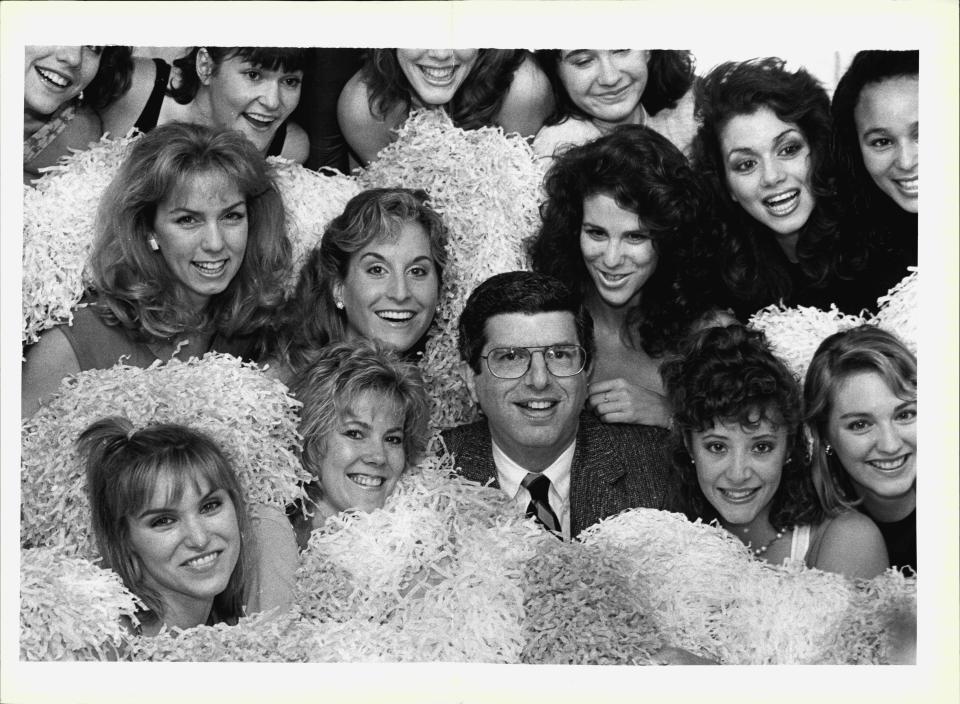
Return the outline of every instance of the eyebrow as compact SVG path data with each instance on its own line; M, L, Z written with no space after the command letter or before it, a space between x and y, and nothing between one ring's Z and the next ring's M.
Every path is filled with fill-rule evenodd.
M561 50L560 56L562 60L569 58L572 56L583 54L587 54L595 50L585 49L575 49L573 50L565 51Z
M792 133L797 132L795 133L801 134L797 128L789 128L778 134L772 141L773 144L776 144ZM750 147L737 147L730 150L727 154L727 158L738 152L744 152L752 154L757 151Z
M167 211L171 214L182 212L193 214L200 214L204 211L192 209L184 206L177 206ZM240 200L230 205L225 207L218 212L222 213L228 212L242 205L246 205L246 199Z
M367 258L373 258L379 261L388 262L387 258L378 252L372 251L374 252L366 252L360 256L359 260L363 260ZM408 263L414 263L424 261L431 263L435 263L433 257L429 255L419 255Z

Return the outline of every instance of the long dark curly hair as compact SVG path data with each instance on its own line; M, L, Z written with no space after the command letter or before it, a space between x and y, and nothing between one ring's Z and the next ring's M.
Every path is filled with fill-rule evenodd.
M693 85L695 78L695 59L689 50L650 50L647 68L648 76L647 83L640 101L647 113L652 116L664 109L672 109ZM573 103L560 79L558 67L563 51L556 49L535 51L535 55L538 63L550 82L556 101L556 109L545 121L545 125L555 125L572 115L586 120L590 118Z
M802 273L815 286L822 286L832 274L846 278L863 264L858 253L842 251L839 233L839 209L830 147L831 123L829 98L817 79L803 68L790 72L782 59L772 57L720 64L699 81L696 88L695 113L701 124L693 144L693 161L697 168L708 176L720 195L725 226L717 263L723 284L735 300L760 307L791 296L792 284L788 269L778 263L783 257L772 233L730 199L719 135L731 119L768 107L783 122L797 126L809 144L811 155L811 187L815 200L815 208L798 236L796 251Z
M864 87L890 79L904 77L919 78L919 51L898 51L870 50L858 52L837 85L831 107L833 119L833 154L837 167L838 189L845 212L845 221L851 224L843 229L849 237L858 236L860 247L878 252L885 251L912 250L915 260L904 264L915 263L918 214L905 211L879 189L865 168L854 118L854 112Z
M824 513L818 501L806 460L800 433L802 414L801 393L798 383L783 363L774 356L763 334L738 325L708 328L689 338L681 356L665 362L661 369L668 399L673 410L673 428L669 443L670 456L677 479L673 491L673 509L684 512L692 521L699 517L707 522L721 517L703 494L698 482L697 473L686 444L691 433L705 431L718 421L739 423L742 427L752 427L764 420L787 429L789 450L779 485L770 505L769 520L776 531L795 525L816 524L824 520Z
M475 129L493 124L513 80L514 74L529 53L523 50L480 49L475 63L449 105L445 108L455 125L463 129ZM362 76L368 88L371 113L379 119L384 119L386 115L398 105L404 105L406 110L412 105L413 90L399 63L395 48L387 49L372 49L367 52L362 69Z
M643 349L653 357L675 349L694 321L710 308L706 298L697 294L694 284L707 268L705 243L717 238L712 196L706 184L690 167L685 157L670 141L652 129L641 126L619 126L608 135L566 151L556 159L545 180L546 202L541 206L542 226L529 246L533 270L556 277L585 296L594 286L582 257L580 243L584 200L595 194L609 194L621 208L636 213L650 233L658 255L656 269L644 286L640 304L628 312L624 341L635 331Z

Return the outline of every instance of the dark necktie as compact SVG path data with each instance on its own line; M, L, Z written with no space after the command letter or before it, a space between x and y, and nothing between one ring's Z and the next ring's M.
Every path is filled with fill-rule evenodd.
M526 512L527 517L534 517L546 528L557 533L561 532L560 521L548 502L548 494L550 486L550 479L542 474L530 473L523 479L522 484L530 493L531 499Z

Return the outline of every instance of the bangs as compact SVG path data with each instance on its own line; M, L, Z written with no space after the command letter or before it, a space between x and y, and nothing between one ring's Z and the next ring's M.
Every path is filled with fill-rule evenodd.
M122 475L118 494L119 506L126 517L132 518L153 506L174 506L179 503L189 482L199 497L221 489L232 495L229 484L223 475L230 470L215 458L205 458L194 452L181 451L172 452L156 461L138 464Z
M756 405L734 411L727 415L714 418L712 422L724 425L739 425L741 429L747 432L754 432L765 422L769 424L772 430L777 431L786 425L784 415L775 404L771 403L765 405Z
M240 47L227 54L227 58L237 57L250 63L259 68L272 71L304 71L307 57L307 49L291 47Z

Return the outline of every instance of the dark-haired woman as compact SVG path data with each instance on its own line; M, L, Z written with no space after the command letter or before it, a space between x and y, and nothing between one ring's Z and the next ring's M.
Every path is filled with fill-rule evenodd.
M304 49L268 47L208 47L194 47L171 66L160 59L135 59L130 89L101 112L104 130L115 138L124 137L133 126L144 133L169 122L186 122L202 124L218 129L239 130L266 156L277 155L302 164L309 153L309 141L303 128L287 120L299 103L306 54Z
M537 58L552 86L556 99L556 108L534 140L534 151L543 158L550 159L559 151L596 139L621 124L647 125L666 137L682 152L687 152L696 130L693 113L694 62L690 51L625 49L619 50L572 49L537 51Z
M872 578L887 568L887 555L881 533L868 517L850 510L827 514L820 505L804 457L801 429L801 393L790 371L772 353L762 334L739 326L706 329L693 338L682 356L663 364L663 375L673 410L672 459L678 480L676 506L692 520L716 521L745 544L755 557L777 565L788 559L816 568L856 578Z
M830 152L831 122L828 96L817 80L804 69L789 71L781 59L769 58L719 64L697 84L697 115L702 121L694 146L695 166L711 178L720 195L726 227L717 247L718 293L743 321L759 309L777 302L828 309L832 303L847 313L858 313L862 307L875 307L877 297L887 291L871 288L869 275L863 273L864 254L851 238L841 237L839 204Z
M507 133L518 133L524 137L534 137L553 107L553 99L548 81L529 52L521 50L479 49L371 49L363 66L348 82L341 93L338 105L338 118L341 129L359 165L367 164L397 137L395 132L414 108L444 109L455 124L464 129L474 129L484 126L499 126Z
M24 128L23 181L28 184L42 175L41 169L54 165L73 150L83 150L102 135L101 121L96 112L125 90L129 76L131 49L126 46L25 46L24 104Z
M840 81L833 96L834 152L838 170L838 189L844 208L844 234L857 239L870 258L871 271L879 289L886 290L906 275L906 267L917 265L919 189L919 51L859 51Z
M610 134L560 154L547 175L544 186L547 198L541 209L543 224L531 247L532 268L578 287L595 322L596 351L588 404L603 421L666 426L670 417L658 371L664 355L675 351L681 340L713 310L712 304L696 292L698 265L693 243L715 240L715 224L710 190L693 171L680 151L664 137L646 126L621 126Z

